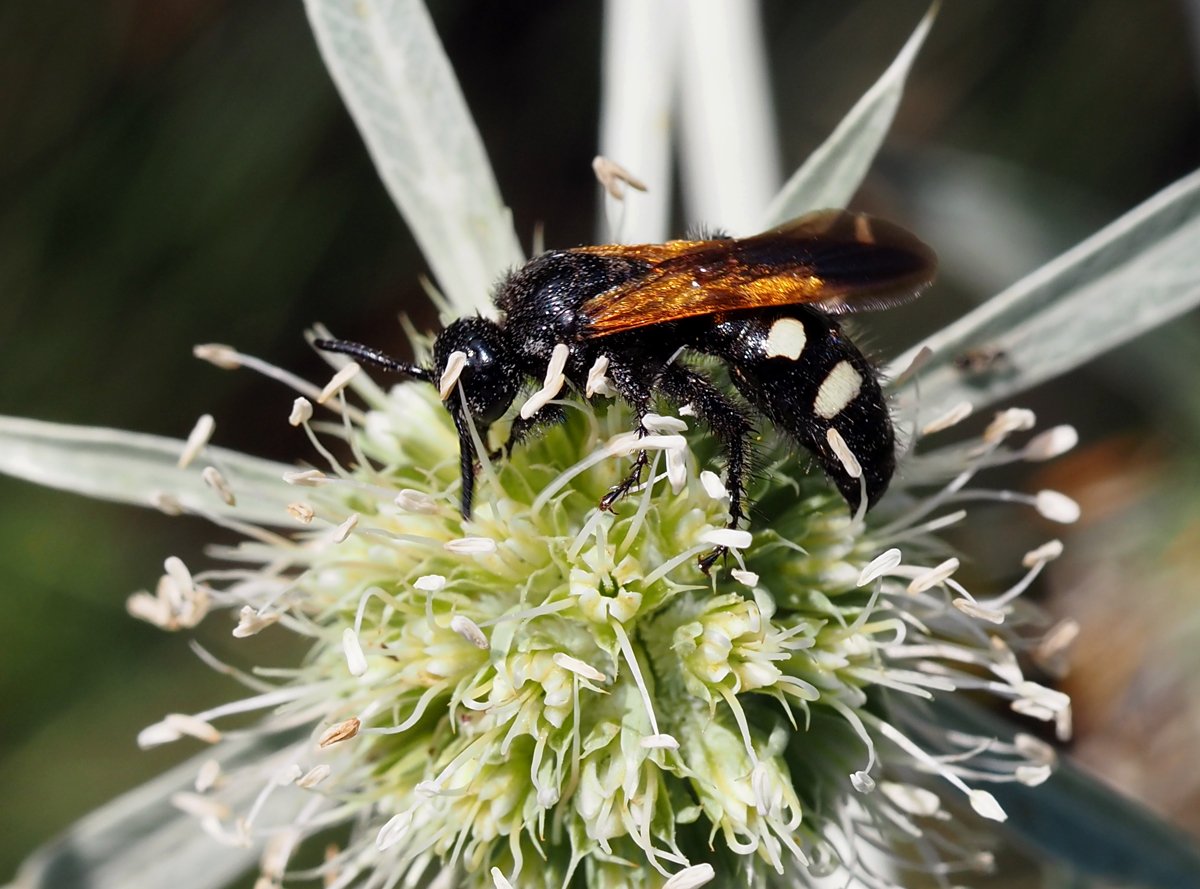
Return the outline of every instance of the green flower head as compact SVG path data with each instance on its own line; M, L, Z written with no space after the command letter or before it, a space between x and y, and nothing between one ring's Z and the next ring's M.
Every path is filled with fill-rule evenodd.
M613 514L596 504L626 473L632 418L622 403L563 399L571 418L498 463L483 461L475 514L464 521L457 508L459 454L454 424L427 383L403 383L385 394L348 364L321 396L339 422L317 424L310 400L298 398L291 417L328 465L292 474L291 531L257 531L224 555L237 568L191 573L174 561L155 595L137 594L131 610L166 627L191 625L209 608L228 608L239 615L238 636L277 624L312 639L306 663L269 683L247 676L253 696L214 711L169 717L142 733L146 745L189 734L216 741L218 717L251 710L268 711L255 731L283 738L298 725L309 729L270 757L212 777L188 800L213 834L238 844L258 835L297 838L341 824L350 837L322 869L331 886L388 886L440 872L449 885L674 886L858 870L865 848L886 845L897 867L921 866L968 823L947 818L947 800L964 799L985 819L1005 816L980 782L1044 780L1052 756L1045 745L1026 739L1007 743L939 729L928 704L963 688L987 690L1022 711L1069 726L1068 700L1024 677L1014 656L1022 614L1014 601L1060 547L1054 542L1028 555L1026 577L999 598L977 599L953 579L958 564L935 533L966 518L964 503L997 495L973 488L974 473L1002 461L1053 456L1075 441L1069 428L1052 429L1014 450L1008 442L1034 423L1029 411L1001 412L980 439L948 451L904 454L895 491L869 516L851 514L831 484L781 443L763 451L752 533L725 530L727 494L712 466L712 444L681 418L651 415L651 479ZM717 543L734 547L728 569L704 576L696 559ZM1054 519L1073 519L1062 495L1041 494L1028 503ZM946 867L979 866L975 844L963 837ZM911 432L912 442L965 416L962 410ZM227 366L244 362L233 351L209 346L202 354ZM271 844L263 879L281 879L279 848ZM235 499L242 481L213 463L224 490ZM266 795L292 815L280 823L264 816ZM235 802L249 785L262 790L246 810Z

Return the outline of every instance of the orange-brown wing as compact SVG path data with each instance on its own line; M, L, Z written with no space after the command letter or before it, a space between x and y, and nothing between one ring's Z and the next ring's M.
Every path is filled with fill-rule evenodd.
M663 322L692 317L775 306L808 304L833 314L888 308L915 297L934 279L937 258L928 246L899 226L861 214L837 209L815 212L751 238L701 241L674 241L658 245L608 245L578 248L574 252L644 260L652 266L646 274L585 300L580 309L589 320L588 334L594 338Z

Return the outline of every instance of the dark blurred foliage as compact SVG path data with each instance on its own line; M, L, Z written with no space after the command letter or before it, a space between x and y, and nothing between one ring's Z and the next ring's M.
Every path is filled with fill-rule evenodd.
M344 336L403 351L399 312L426 328L435 324L417 279L426 269L324 72L299 3L207 0L114 0L85 4L46 0L0 10L0 413L185 436L200 412L218 417L217 443L289 461L308 453L300 436L283 423L292 395L274 383L216 370L191 358L192 344L219 340L316 378L324 365L302 345L301 331L319 319ZM908 344L1198 165L1200 130L1196 91L1195 12L1184 2L981 0L948 3L917 65L891 139L860 201L918 229L957 232L943 244L944 283L896 325L875 324L870 331L883 353ZM229 682L200 665L180 640L133 622L123 612L126 593L153 584L167 553L199 565L203 543L218 536L202 524L76 498L0 478L0 584L8 617L0 626L0 880L28 850L79 815L195 748L138 753L133 734L168 711L197 709L230 696ZM591 240L596 192L589 165L596 146L600 6L539 1L520 5L436 2L435 17L526 245L540 222L551 245ZM1029 396L1045 422L1074 422L1091 442L1119 433L1139 447L1098 457L1075 480L1050 477L1076 493L1132 466L1157 466L1131 481L1141 523L1169 514L1194 537L1189 501L1159 499L1145 479L1196 478L1188 455L1200 437L1192 319ZM800 163L887 65L924 10L922 2L771 2L763 8L786 166ZM984 577L1020 552L982 514L969 543ZM222 658L243 659L218 614L197 635ZM285 664L299 654L266 633L250 660ZM1100 551L1131 535L1120 523L1088 535ZM971 203L969 224L959 224L940 195ZM1056 586L1080 588L1068 565L1056 574ZM1036 527L1029 544L1057 531Z

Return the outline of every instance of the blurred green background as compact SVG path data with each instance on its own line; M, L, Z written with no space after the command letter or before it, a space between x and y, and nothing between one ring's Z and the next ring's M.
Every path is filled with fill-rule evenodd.
M340 335L401 351L400 311L427 329L435 324L417 280L425 266L374 172L318 58L300 4L245 0L115 0L86 4L47 0L0 9L0 413L185 436L200 412L216 415L218 444L288 461L308 453L299 433L284 424L292 393L246 372L233 376L191 358L193 343L224 341L316 379L324 366L302 343L302 330L320 320ZM939 249L945 270L938 288L902 316L871 319L869 338L883 355L909 344L1199 165L1200 4L1178 0L1058 0L948 2L918 62L893 133L859 202L920 232ZM1195 709L1200 517L1195 451L1200 438L1197 324L1193 316L1025 398L1046 423L1074 422L1086 440L1079 453L1013 485L1060 485L1091 509L1042 592L1050 605L1086 620L1075 673L1066 686L1079 701L1080 758L1191 831L1200 833L1200 771L1191 764L1200 729ZM183 641L127 618L125 595L153 585L169 553L200 565L203 545L221 536L199 522L92 502L0 477L0 800L0 881L30 849L93 807L195 750L186 745L141 754L133 736L167 711L195 710L230 697L232 685L199 664ZM526 244L540 222L552 247L592 240L597 193L589 164L596 149L601 6L540 1L520 5L434 2L433 13ZM796 167L886 66L925 9L921 2L771 2L762 5L785 170ZM983 513L972 529L977 575L1004 578L1019 551ZM247 663L219 614L196 633L220 657ZM288 663L299 654L268 633L249 656L256 663Z

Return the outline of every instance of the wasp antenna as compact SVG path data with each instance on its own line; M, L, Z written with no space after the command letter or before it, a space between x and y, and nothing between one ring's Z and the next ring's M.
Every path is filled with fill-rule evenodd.
M421 381L433 383L432 371L414 364L399 361L378 350L360 343L341 340L318 339L313 341L314 347L323 351L349 355L385 370L403 374Z

